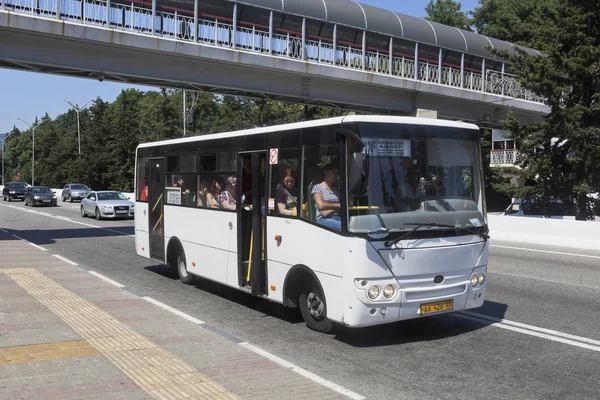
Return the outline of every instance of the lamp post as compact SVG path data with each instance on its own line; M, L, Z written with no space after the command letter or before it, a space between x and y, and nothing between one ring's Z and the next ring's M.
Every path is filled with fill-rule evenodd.
M31 130L32 128L32 181L31 185L34 186L34 174L35 154L35 130L41 123L41 122L34 125L32 125L20 118L16 118L26 124Z
M64 101L68 104L76 111L77 119L78 142L78 151L80 155L81 153L80 130L80 121L79 114L81 110L85 109L85 107L94 99L90 99L83 107L79 107L78 105L75 105L69 101L61 97L57 98L60 99Z
M6 140L13 132L11 131L3 136L2 141L2 184L4 187L5 183L5 167L4 169L5 161L5 152Z

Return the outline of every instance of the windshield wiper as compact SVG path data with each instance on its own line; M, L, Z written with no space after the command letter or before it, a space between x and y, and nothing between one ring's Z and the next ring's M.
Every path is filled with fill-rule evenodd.
M455 226L451 225L435 223L405 223L404 225L412 226L417 225L413 229L407 232L403 235L393 240L387 241L384 244L385 247L390 247L393 245L406 238L419 229L423 227L438 227L451 228L455 228Z
M478 232L476 230L465 227L456 227L457 230L464 230L468 232L472 233L479 236L485 240L487 241L490 237L487 231Z

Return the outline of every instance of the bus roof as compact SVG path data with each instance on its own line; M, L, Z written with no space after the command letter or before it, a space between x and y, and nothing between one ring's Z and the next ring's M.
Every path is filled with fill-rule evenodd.
M243 136L298 129L342 124L343 123L363 122L380 123L389 123L413 125L422 125L479 130L479 127L473 124L463 122L438 119L394 116L374 115L350 115L348 116L336 117L316 120L263 127L227 132L174 139L139 144L137 148L144 148L170 144L190 143L199 141L230 138Z

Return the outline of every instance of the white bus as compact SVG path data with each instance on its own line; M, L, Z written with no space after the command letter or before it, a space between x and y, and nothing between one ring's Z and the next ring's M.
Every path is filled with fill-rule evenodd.
M432 119L380 116L350 116L141 144L136 151L136 193L135 242L137 254L176 267L183 283L191 284L197 276L291 307L299 307L308 327L323 332L331 330L334 322L350 327L362 327L480 307L484 302L489 248L478 127L472 124Z

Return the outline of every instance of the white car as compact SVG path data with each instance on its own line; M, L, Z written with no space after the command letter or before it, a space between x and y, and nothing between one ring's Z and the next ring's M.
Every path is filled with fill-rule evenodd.
M117 191L94 191L82 200L80 209L82 217L91 216L93 215L98 220L105 218L134 218L134 213L135 203L131 201L124 195Z

